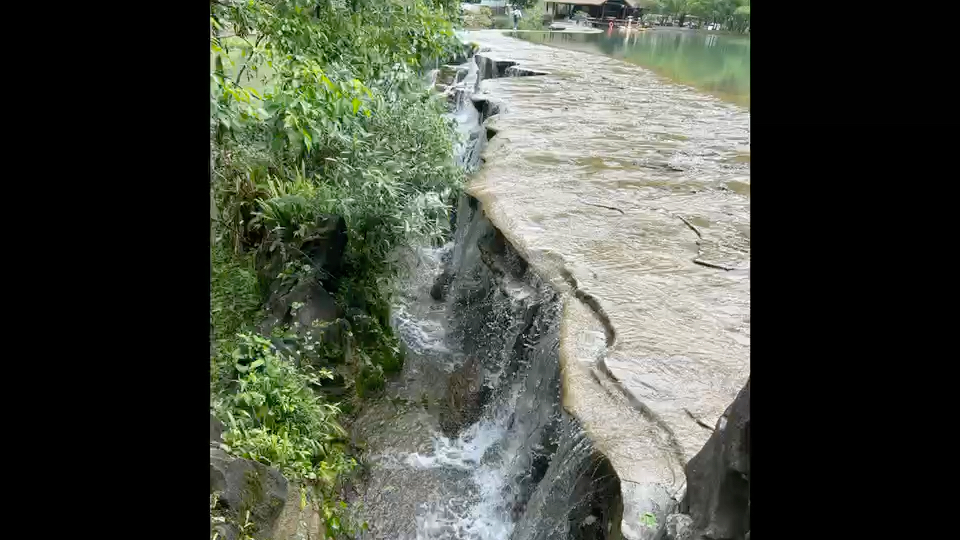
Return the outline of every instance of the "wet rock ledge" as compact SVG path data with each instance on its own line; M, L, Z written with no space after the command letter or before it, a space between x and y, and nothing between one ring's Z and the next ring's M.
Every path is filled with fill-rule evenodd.
M561 396L563 409L582 427L591 446L608 461L620 487L618 496L609 496L607 516L615 516L617 521L603 531L602 537L638 540L749 539L749 383L719 421L709 441L688 464L684 450L679 448L670 427L634 397L628 394L603 366L609 339L603 339L615 332L606 316L584 301L575 281L563 278L569 273L564 260L554 253L527 252L524 242L511 231L512 217L502 214L493 194L471 187L467 191L492 225L521 257L563 297L560 345ZM513 75L545 73L522 66L516 61L494 57L495 53L483 52L475 58L481 69L481 80ZM484 151L484 161L496 160L498 152L509 151L494 144ZM496 136L509 138L502 128ZM568 519L575 519L572 507ZM497 99L485 92L487 99Z

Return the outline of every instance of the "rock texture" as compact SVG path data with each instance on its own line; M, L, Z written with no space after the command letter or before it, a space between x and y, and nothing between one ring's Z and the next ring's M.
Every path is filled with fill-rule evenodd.
M232 457L219 448L210 448L210 485L211 493L219 493L216 511L228 518L228 523L242 523L248 510L250 514L250 519L255 525L255 537L271 538L274 527L287 500L288 492L288 482L277 469L249 460ZM226 527L223 533L229 535L231 527Z
M506 77L516 77L533 76L548 75L549 73L544 71L540 71L532 69L516 66L507 67L504 73Z
M492 31L469 33L490 50L475 61L481 66L477 93L500 100L502 112L487 120L498 132L482 153L486 160L467 185L467 193L479 199L489 219L536 270L566 296L560 345L563 407L578 419L600 452L609 458L620 480L624 507L621 534L631 540L653 540L662 536L667 515L674 513L685 488L684 466L701 450L712 432L701 426L719 418L749 377L750 317L749 304L750 196L714 189L714 185L749 182L749 111L699 94L686 86L666 84L647 70L613 59L537 45ZM546 76L504 77L494 59L509 60L519 67L549 72ZM636 143L619 153L609 144L611 136ZM623 99L644 103L634 114L623 115ZM725 272L693 261L699 258L737 269ZM597 300L585 314L578 308L586 294Z
M448 291L450 284L455 276L451 264L451 254L448 252L442 256L442 265L443 269L440 275L438 275L430 290L430 294L433 299L439 301L444 300Z
M267 314L262 330L268 332L275 324L292 322L291 305L295 302L305 303L305 307L296 315L303 320L315 319L328 320L336 317L336 309L332 295L328 291L336 291L337 281L341 272L342 260L347 240L346 223L342 217L333 215L319 217L309 237L305 238L299 248L300 254L305 255L321 279L308 281L278 278L284 267L284 261L297 259L279 248L269 251L273 243L266 243L257 254L256 261L259 279Z
M691 536L691 531L690 527L692 520L687 514L672 514L667 517L665 532L667 539L676 540L689 540Z
M689 536L683 537L693 540L746 540L749 536L750 526L750 379L719 420L713 434L702 449L686 466L687 490L681 509L692 518Z
M286 502L276 522L272 536L268 536L273 540L321 540L325 537L321 532L323 528L322 522L314 504L306 504L301 510L300 505L300 487L292 483L289 487Z
M482 411L483 399L483 365L476 356L471 356L450 376L448 389L439 414L439 421L441 429L447 437L456 437L462 428L479 420Z
M215 447L219 445L224 428L223 424L211 412L210 417L210 441L211 445Z
M508 68L517 64L517 62L511 60L495 59L487 55L476 54L474 59L478 66L480 71L480 78L483 79L504 77Z
M301 280L295 283L286 284L278 287L268 300L265 306L267 315L261 329L268 336L270 331L275 325L297 322L303 327L308 327L313 320L330 321L337 319L338 311L334 298L319 284L311 280ZM304 304L301 308L295 312L291 309L294 303Z

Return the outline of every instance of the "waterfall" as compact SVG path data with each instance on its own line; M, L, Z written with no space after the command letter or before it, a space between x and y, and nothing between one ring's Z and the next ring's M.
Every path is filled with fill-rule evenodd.
M438 414L467 419L473 411L450 411L458 407L478 409L477 419L461 426L453 437L445 435L434 416L421 411L407 413L403 420L378 421L398 425L396 437L406 442L389 441L387 450L371 457L383 477L371 481L370 491L381 491L364 498L372 524L367 537L429 540L514 540L618 538L623 509L619 480L609 461L597 450L576 420L562 408L559 351L562 296L537 274L486 217L479 201L464 193L457 204L454 241L440 248L422 248L411 258L391 320L408 354L398 394L449 403ZM477 170L487 137L484 121L498 112L501 105L475 93L484 78L501 76L513 64L475 58L460 67L446 92L454 107L451 114L463 136L456 150L461 164L469 171ZM480 384L469 389L460 401L449 399L457 390L456 373L468 373L469 365L476 365ZM427 434L415 422L433 426ZM394 498L390 491L398 488L404 492Z

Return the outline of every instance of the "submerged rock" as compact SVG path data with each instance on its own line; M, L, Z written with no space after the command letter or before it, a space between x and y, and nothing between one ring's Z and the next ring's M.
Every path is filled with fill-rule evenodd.
M228 523L242 523L248 511L256 530L256 537L271 537L275 524L281 513L288 496L288 483L279 470L254 461L233 457L220 449L210 448L210 493L219 493L218 501L216 510L227 518ZM222 534L227 535L228 531L224 530Z
M750 430L750 379L721 417L713 434L701 450L686 466L687 489L682 508L692 519L690 539L694 540L707 539L746 540L750 531Z
M483 385L483 365L476 356L470 356L450 377L447 392L439 414L439 422L442 432L447 436L452 438L457 436L461 429L479 420L482 411Z

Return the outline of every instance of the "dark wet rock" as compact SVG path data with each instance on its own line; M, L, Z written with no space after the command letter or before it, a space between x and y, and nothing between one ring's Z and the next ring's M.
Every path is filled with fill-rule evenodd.
M482 411L483 389L483 368L482 363L476 356L471 356L450 376L447 393L443 401L439 416L440 428L447 437L456 437L463 428L479 420Z
M211 412L210 417L210 442L214 445L218 445L221 440L221 437L224 430L223 424Z
M319 218L295 254L279 246L271 252L268 247L276 244L267 242L257 254L256 261L259 281L263 295L266 316L260 327L261 334L268 335L277 324L291 324L298 321L302 327L308 327L314 320L331 321L337 319L337 308L332 294L336 289L347 239L346 223L341 216L325 215ZM315 276L292 275L280 277L286 263L299 260L310 265L315 271ZM304 304L299 309L293 310L294 303Z
M297 278L279 286L265 304L266 317L260 329L264 335L268 335L274 326L278 324L291 324L297 321L302 328L307 328L315 321L328 322L338 319L338 309L334 297L314 280L309 278ZM294 304L299 306L296 310Z
M255 524L256 537L270 537L287 499L288 491L288 482L277 469L249 460L234 457L219 449L210 448L210 490L219 494L216 512L225 516L228 523L241 523L249 510L251 521Z
M304 256L318 273L322 283L329 286L335 284L342 266L342 260L347 241L347 232L346 223L343 217L334 215L321 215L310 229L309 235L303 239L297 253L286 252L272 242L265 242L257 254L258 277L266 299L275 295L282 284L277 277L284 269L284 264L292 260L298 260Z
M343 257L347 242L347 231L345 219L340 216L329 215L318 219L317 227L313 229L309 237L305 238L300 249L310 260L314 268L321 270L321 279L326 282L339 276Z
M686 466L687 490L681 509L692 518L690 539L695 540L716 539L745 540L750 531L750 379L718 421L714 432L701 450Z
M580 540L599 540L623 537L618 525L622 519L624 511L621 495L621 483L609 460L597 451L577 422L572 418L564 416L560 430L564 434L542 480L537 487L537 493L527 502L526 507L517 520L513 537L534 540L551 540L557 538L574 538Z
M548 75L548 72L540 71L528 68L513 65L505 68L505 76L510 77L516 77L537 76Z
M451 267L452 252L449 251L441 257L441 264L443 269L440 275L436 279L430 291L431 297L435 300L440 301L444 299L454 276L452 265ZM455 218L453 218L452 223L455 223Z
M516 61L504 60L497 60L482 54L478 54L473 57L480 70L480 80L495 78L505 77L507 68L516 65Z
M237 526L231 523L215 523L217 524L212 524L211 537L213 537L213 533L217 533L217 540L238 540L240 536L239 529Z
M471 101L479 113L481 123L483 122L492 116L499 114L501 108L499 103L493 100L489 96L479 95L471 95L470 97Z
M665 529L665 540L690 540L692 532L691 528L692 518L685 514L671 514L666 518Z
M436 279L430 291L431 297L435 300L440 301L444 299L450 283L453 277L452 270L448 268L443 271Z

